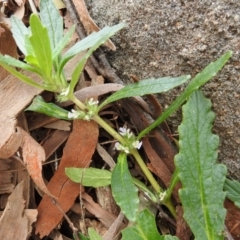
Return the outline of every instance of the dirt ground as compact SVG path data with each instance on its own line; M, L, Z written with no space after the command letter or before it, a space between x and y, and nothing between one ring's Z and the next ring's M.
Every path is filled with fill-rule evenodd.
M230 175L235 178L240 179L240 85L240 2L237 0L193 1L167 0L163 1L155 0L86 0L90 14L97 24L101 27L108 25L113 25L121 22L125 22L129 25L112 39L117 47L116 52L107 52L110 62L124 82L130 82L129 74L134 74L141 79L153 77L176 76L187 74L195 75L209 63L217 58L228 50L232 50L234 54L231 60L225 67L223 71L204 87L204 91L206 96L210 97L213 103L213 108L216 113L216 118L214 128L214 132L220 136L221 143L219 151L219 160L227 165ZM163 95L159 95L159 99L163 106L167 107L183 88L179 88ZM177 112L169 121L174 132L176 132L181 118L180 112Z

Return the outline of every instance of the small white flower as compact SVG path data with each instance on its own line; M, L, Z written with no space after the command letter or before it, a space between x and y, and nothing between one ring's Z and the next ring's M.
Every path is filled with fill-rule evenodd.
M125 147L118 142L116 142L115 147L116 150L125 152L125 153L129 154L130 152L128 147Z
M94 101L93 97L92 99L91 97L90 100L89 99L88 104L89 106L98 105L99 101Z
M160 197L160 201L163 201L166 195L166 191L163 192L159 194L161 195L158 197Z
M90 121L91 117L87 114L83 117L83 120Z
M133 148L140 149L142 145L142 142L141 142L137 140L133 142L132 145Z
M71 119L75 119L79 117L80 116L80 112L77 111L73 109L72 108L71 112L68 112L68 118Z
M69 94L70 88L69 86L59 94L62 96L67 96Z
M122 127L118 129L120 130L119 131L120 135L125 136L129 139L134 135L129 131L131 130L123 127Z

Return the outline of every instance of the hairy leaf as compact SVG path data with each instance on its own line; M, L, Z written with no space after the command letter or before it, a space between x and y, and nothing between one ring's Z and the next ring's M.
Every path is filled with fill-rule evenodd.
M210 110L211 106L211 101L203 97L202 91L196 91L191 96L187 103L183 107L183 121L179 128L179 135L180 139L179 143L180 147L180 152L175 158L175 162L177 169L179 178L182 183L183 187L179 192L184 211L184 217L191 229L196 239L203 240L209 240L224 239L223 233L224 229L224 222L226 211L223 206L225 195L223 189L226 173L226 167L220 164L216 164L217 156L217 150L219 143L219 138L211 133L212 123L215 117L214 113Z
M240 182L239 182L235 180L226 179L225 181L224 188L225 192L226 190L227 196L228 198L233 201L235 205L239 208L240 208Z
M120 153L118 157L118 161L112 173L111 185L112 189L112 193L115 200L118 205L120 206L121 210L129 220L134 222L136 220L136 216L137 214L139 201L138 194L138 190L136 186L134 184L130 173L128 167L127 161L127 157L125 153Z
M197 74L182 93L153 123L148 127L141 132L138 136L139 139L146 135L148 133L164 121L183 104L189 97L192 93L208 81L213 77L221 70L228 60L232 55L232 51L228 51L227 53L223 55L218 59L214 62L211 63L198 74Z
M161 236L158 231L156 225L155 219L152 213L149 212L149 210L145 209L138 214L137 220L135 225L125 228L122 232L123 237L122 240L127 240L131 239L138 240L151 240L155 239L162 240L174 240L178 239L178 238L171 236Z
M19 48L22 52L24 55L28 55L28 52L25 45L25 37L29 35L29 31L27 27L26 27L22 21L13 15L12 15L10 19L12 28L11 27L11 31L16 42Z
M110 171L102 169L92 168L66 168L65 170L66 174L71 180L75 182L80 183L84 186L97 188L98 187L106 186L111 184L111 177L112 173Z
M71 39L71 37L75 30L75 26L72 26L70 29L58 43L54 49L53 54L53 62L56 58L56 57L60 56L59 55L67 44L68 44Z
M101 104L99 108L100 108L111 102L124 98L136 96L142 96L147 94L151 94L165 92L185 82L189 79L190 79L190 75L186 75L186 76L177 77L175 78L167 77L155 79L155 78L143 80L136 83L130 84L125 87L119 91L113 94L109 97Z
M60 119L69 120L68 115L68 111L65 110L52 103L46 103L41 96L36 96L38 97L35 97L32 103L25 111L33 111L45 114L49 116L58 118Z
M64 55L60 63L60 67L59 71L63 71L62 70L67 61L73 57L77 54L87 49L95 46L95 50L113 35L118 31L124 27L124 24L122 23L111 27L108 26L104 28L98 32L95 32L80 41L68 50Z
M25 63L16 59L17 58L10 57L12 56L6 55L4 56L0 54L0 62L6 63L8 65L26 70L38 73L38 71L36 69Z
M33 14L30 17L30 22L32 33L32 34L29 39L32 45L35 55L37 58L39 67L40 67L43 73L47 79L51 79L52 75L52 55L49 38L47 30L42 24L40 20L37 15Z
M14 68L10 66L3 61L0 60L0 65L2 66L14 76L21 80L22 81L34 87L42 89L45 89L45 87L35 82L30 78L18 71Z
M58 10L54 4L52 0L41 0L40 3L40 16L42 24L47 28L51 45L51 47L52 51L53 51L63 37L63 19L60 15Z

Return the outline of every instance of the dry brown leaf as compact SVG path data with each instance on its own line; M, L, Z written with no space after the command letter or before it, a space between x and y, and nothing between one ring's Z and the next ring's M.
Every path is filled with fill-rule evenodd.
M227 215L225 221L226 226L228 230L232 236L234 240L240 240L240 209L235 206L233 202L227 199L226 198L224 205L224 206L227 210Z
M92 33L93 32L97 32L100 30L96 24L94 22L90 16L86 7L84 0L72 0L72 1L75 6L76 11L77 11L81 21L88 35ZM106 46L112 50L115 51L116 49L115 45L113 44L111 40L109 40L105 43L105 47Z
M16 10L14 14L15 16L16 17L20 19L23 19L25 12L25 0L17 0L18 2L18 6L19 6Z
M42 177L42 164L45 160L45 154L44 150L41 145L40 145L26 132L22 129L23 128L18 127L18 132L21 134L22 138L22 148L23 160L26 165L29 174L34 182L43 192L51 197L55 198L55 196L50 193L45 184Z
M10 75L2 81L0 81L0 94L1 98L0 105L0 113L1 111L0 120L0 130L1 134L0 143L0 158L8 158L14 154L17 150L21 144L21 142L19 139L19 135L15 127L17 123L16 117L31 101L34 97L36 95L43 91L40 89L34 88L22 82L14 77ZM35 80L38 78L33 74L28 74L29 77Z
M110 83L108 84L101 84L84 88L79 90L74 93L77 98L81 101L85 101L86 99L95 98L96 98L101 95L111 92L117 91L123 88L124 86L120 84ZM73 104L69 101L62 103L61 106L68 106L71 104Z
M54 195L58 197L57 201L62 210L65 212L69 210L73 204L76 198L80 192L80 184L74 183L66 176L65 171L65 167L81 167L83 168L88 166L90 162L96 146L98 138L98 125L92 121L88 122L86 121L78 120L73 122L73 130L69 137L69 138L64 149L62 159L56 172L48 184L48 188L50 192ZM61 212L47 195L44 196L38 207L38 213L39 211L38 219L36 225L36 233L40 233L40 237L47 235L58 225L61 220L63 216ZM85 189L82 186L81 190Z
M47 159L58 149L61 144L66 141L70 133L70 132L63 131L59 130L57 130L53 132L43 144L42 147L44 148L46 156L46 160Z
M12 34L10 30L6 24L2 23L0 23L1 34L0 35L0 53L3 55L7 54L15 58L18 56L17 51L17 47L15 42L12 36ZM9 74L10 73L1 66L0 67L0 81L1 81L6 78Z
M39 128L44 126L45 125L56 121L57 120L59 119L52 117L39 113L33 112L27 112L28 126L29 131L31 131Z
M64 17L64 25L65 27L64 32L67 32L73 25L73 24L72 20L68 11L67 11L66 15ZM72 36L71 39L73 42L76 42L79 38L76 32L77 31L75 31Z
M106 233L102 236L103 240L114 240L116 235L117 235L119 230L124 228L123 219L124 221L124 214L120 212L118 216Z
M100 205L93 201L92 197L85 192L81 194L82 200L85 208L91 213L95 216L108 228L110 227L117 217L107 211L103 209Z
M65 131L69 131L71 130L70 126L71 128L71 123L67 121L62 120L58 120L56 121L55 121L51 123L49 123L43 126L45 128L55 129Z
M32 228L31 226L34 221L36 221L37 214L37 210L33 210L26 212L24 211L25 203L24 205L23 192L23 187L24 183L22 180L22 182L18 184L10 196L9 196L7 205L0 219L0 239L8 240L19 239L23 240L27 238L31 232Z
M145 152L149 159L151 164L155 171L154 171L157 176L162 180L165 185L165 186L169 186L169 184L171 180L171 173L164 163L154 150L151 145L148 138L146 136L143 140L143 147Z
M8 170L11 168L11 160L9 159L0 159L0 190L0 194L9 193L11 193L13 191L14 187L11 180L12 180L12 173L7 171Z
M176 231L176 235L179 239L183 240L187 240L191 239L191 231L183 217L183 210L182 206L177 206L176 209L177 213L177 217L176 221L177 219Z

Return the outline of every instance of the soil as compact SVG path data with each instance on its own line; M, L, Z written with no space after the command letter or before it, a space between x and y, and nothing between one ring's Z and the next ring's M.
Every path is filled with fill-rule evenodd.
M193 1L167 0L163 1L155 0L85 0L91 16L100 27L111 25L126 21L127 27L112 38L117 48L116 52L106 51L110 63L125 83L131 82L129 74L133 74L142 79L154 77L175 76L189 74L193 76L228 50L232 50L234 55L221 72L211 81L205 85L203 89L206 96L212 100L214 110L216 114L216 118L213 131L220 136L219 161L226 164L232 177L240 180L240 102L240 1L235 0ZM183 86L164 94L158 95L160 101L164 107L168 106L182 90ZM176 134L181 119L180 110L170 118L168 122Z

